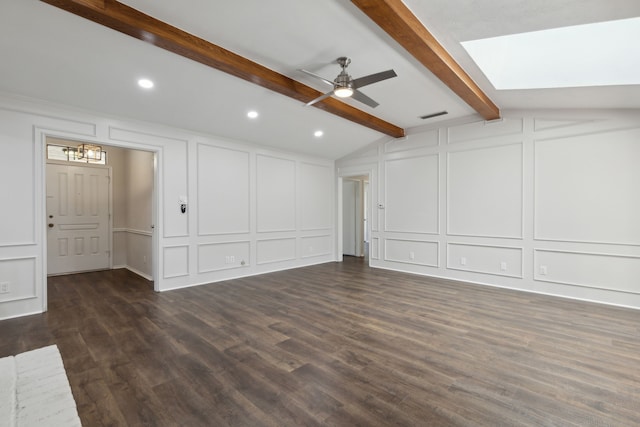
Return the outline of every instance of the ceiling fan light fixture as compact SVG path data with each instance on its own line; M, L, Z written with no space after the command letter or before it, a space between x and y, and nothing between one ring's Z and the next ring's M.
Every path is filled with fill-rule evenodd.
M352 96L354 92L352 88L348 87L339 87L334 90L335 97L336 96L340 98L347 98Z

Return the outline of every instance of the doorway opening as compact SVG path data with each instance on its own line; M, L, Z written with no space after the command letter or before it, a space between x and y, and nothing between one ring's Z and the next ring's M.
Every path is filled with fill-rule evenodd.
M111 146L99 146L101 154L98 161L85 161L77 155L82 142L46 136L46 204L47 276L77 273L91 271L125 268L150 281L154 280L155 240L154 236L155 200L155 152Z
M370 214L369 174L349 176L342 176L342 255L358 257L369 258Z

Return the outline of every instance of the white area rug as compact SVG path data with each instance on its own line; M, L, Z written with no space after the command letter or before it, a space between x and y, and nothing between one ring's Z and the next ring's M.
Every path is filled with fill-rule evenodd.
M72 427L81 426L75 403L60 354L57 346L53 345L39 349L0 359L0 427L45 427L49 426L62 427Z

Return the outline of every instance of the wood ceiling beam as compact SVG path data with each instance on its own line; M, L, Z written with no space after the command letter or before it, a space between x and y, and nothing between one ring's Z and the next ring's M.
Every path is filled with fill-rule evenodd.
M51 5L169 51L261 86L304 103L316 98L323 93L223 48L152 17L115 0L40 0ZM312 106L361 125L396 138L406 135L403 129L331 97Z
M487 120L492 120L500 118L500 113L499 109L451 56L401 0L351 0L354 4L445 84L455 93Z

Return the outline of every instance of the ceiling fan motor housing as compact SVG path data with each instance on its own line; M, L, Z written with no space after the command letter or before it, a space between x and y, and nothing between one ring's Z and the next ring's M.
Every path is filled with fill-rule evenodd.
M352 88L352 77L344 70L339 74L334 81L336 86L336 88Z

